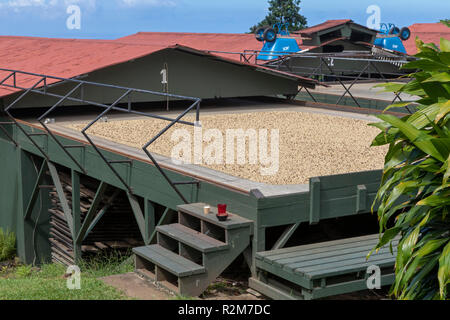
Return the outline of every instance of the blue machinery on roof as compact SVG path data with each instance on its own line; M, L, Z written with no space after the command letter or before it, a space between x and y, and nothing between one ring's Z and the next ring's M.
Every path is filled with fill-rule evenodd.
M277 23L271 27L261 27L256 30L255 35L257 40L263 42L263 47L258 55L257 59L263 61L269 61L277 59L283 56L300 52L301 50L296 39L290 36L289 27L289 23ZM374 45L385 49L407 54L407 53L402 41L405 41L409 39L411 35L410 29L406 27L400 28L391 23L388 24L382 23L380 28L378 37L374 40Z
M265 43L257 59L260 60L268 61L280 58L282 56L292 54L301 51L295 38L291 38L288 27L290 25L287 23L278 23L271 27L262 27L258 29L255 34L257 40Z
M407 53L402 41L405 41L409 39L411 35L410 29L406 27L399 29L398 27L391 23L388 24L382 23L380 28L379 35L375 40L374 45L387 49L399 52L406 54Z

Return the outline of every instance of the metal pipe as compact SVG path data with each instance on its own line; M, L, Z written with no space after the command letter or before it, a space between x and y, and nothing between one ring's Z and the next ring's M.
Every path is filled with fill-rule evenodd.
M132 114L144 116L161 120L169 121L173 121L175 119L170 118L149 113L138 112L133 110L129 111L126 109L118 107L115 107L111 110L118 111L123 111ZM66 100L74 102L78 102L85 103L88 105L90 105L106 109L110 106L100 103L76 98L68 96ZM63 98L64 96L52 93L47 92L47 93L37 90L31 90L30 92L52 97L59 98ZM180 121L180 123L192 126L196 125L192 122ZM15 87L22 90L27 90L27 88L19 87ZM4 84L2 85L4 86L13 88L13 86Z

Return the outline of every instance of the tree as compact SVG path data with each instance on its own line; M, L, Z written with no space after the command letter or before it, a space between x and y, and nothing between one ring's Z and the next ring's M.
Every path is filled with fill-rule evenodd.
M420 299L448 299L450 282L450 122L450 41L442 38L440 42L440 49L434 44L425 44L417 38L419 52L416 56L418 60L405 64L403 69L419 70L411 75L414 79L406 85L392 83L383 85L387 91L408 94L421 97L416 103L417 112L401 119L391 115L384 114L378 117L384 122L373 124L383 132L373 141L373 146L386 145L390 146L386 159L381 186L374 203L379 205L378 214L381 232L384 233L375 249L381 248L398 236L400 237L395 268L395 282L391 289L391 294L399 299L411 300ZM388 107L405 107L412 102L401 102ZM390 226L388 222L393 220L394 224Z
M259 27L268 26L272 26L278 22L289 23L289 32L301 30L305 28L307 24L307 20L304 16L299 13L300 9L300 4L301 0L269 0L269 14L261 22L254 26L250 28L250 32L254 33Z

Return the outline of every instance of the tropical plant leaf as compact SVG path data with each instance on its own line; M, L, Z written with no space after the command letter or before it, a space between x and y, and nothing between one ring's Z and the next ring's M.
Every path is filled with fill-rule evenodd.
M448 114L450 113L450 101L447 101L447 102L439 104L439 112L436 117L435 119L435 123L437 123Z
M422 60L418 60L407 63L402 66L402 69L407 69L405 70L412 69L416 69L432 71L444 71L448 69L448 66L442 63L433 61L431 60L424 59Z
M446 288L447 286L450 282L450 241L449 241L443 250L442 254L439 260L439 267L438 276L440 287L440 295L442 299L444 299L446 295Z
M413 126L408 123L404 122L396 117L391 115L379 115L378 117L383 120L391 124L396 127L410 140L420 149L426 153L440 160L444 161L445 157L437 150L431 141L432 137L427 134L423 131L418 130Z
M440 41L440 50L444 52L450 52L450 41L444 38L441 38Z
M446 72L442 72L434 75L428 79L424 81L424 83L433 82L450 82L450 74Z
M390 114L383 114L378 117L383 121L372 125L381 131L371 145L376 146L389 144L389 150L386 155L381 184L372 206L372 212L377 207L381 237L378 244L368 255L389 243L397 236L401 237L398 247L395 268L396 276L390 292L399 299L447 299L450 280L450 186L449 182L450 174L450 51L450 41L445 39L441 40L441 50L436 44L426 44L416 38L418 49L417 60L404 65L403 69L420 70L408 76L414 79L406 84L387 84L383 86L386 91L401 92L421 97L415 104L416 113L400 119ZM411 102L400 102L387 108L404 107ZM389 222L394 220L393 227Z

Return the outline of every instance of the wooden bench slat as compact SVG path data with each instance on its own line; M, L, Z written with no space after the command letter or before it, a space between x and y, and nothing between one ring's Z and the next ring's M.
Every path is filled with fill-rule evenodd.
M395 260L395 256L389 252L385 252L374 257L367 261L365 257L361 257L343 261L338 261L333 263L303 267L295 269L295 272L301 273L307 275L324 275L332 272L337 269L342 271L349 270L348 272L353 272L359 266L360 270L364 270L366 268L371 265L376 265L377 261L384 260L390 260L394 266ZM343 274L348 273L344 272Z
M335 246L344 246L350 244L359 245L371 240L377 243L379 236L377 233L376 235L364 236L362 237L350 238L333 241L324 242L312 244L286 248L275 250L263 252L259 252L257 255L261 257L268 258L272 258L276 259L278 255L290 253L295 253L299 251L298 249L301 248L303 252L311 249L328 250L332 250L331 248Z
M318 279L344 274L361 271L362 270L366 270L368 266L372 265L376 265L381 268L392 266L392 268L394 267L395 259L389 258L385 258L387 259L382 259L372 263L367 263L355 264L350 267L348 266L343 266L343 267L326 270L322 270L319 272L312 272L308 273L308 277L312 279ZM393 271L394 273L394 268Z
M170 272L179 277L182 277L196 274L200 274L205 272L205 268L160 246L161 245L153 245L142 247L132 249L134 253L147 260Z
M328 261L339 260L344 260L348 258L347 255L357 255L362 256L366 255L374 248L376 244L374 243L366 246L359 247L348 247L330 252L324 252L326 253L321 252L312 254L303 254L303 252L299 252L299 255L295 257L276 260L274 263L282 265L287 265L298 262L313 261L317 260L332 259ZM398 242L394 243L395 246Z
M258 259L263 259L270 262L274 263L278 263L279 260L300 257L305 257L309 255L322 254L327 255L336 251L339 250L351 249L352 247L355 251L359 251L359 248L367 248L367 246L375 247L378 242L378 240L370 242L368 241L364 243L363 242L351 243L337 245L330 247L323 246L319 248L303 250L302 246L296 247L297 251L289 253L272 256L266 257L258 257Z
M283 267L288 269L295 270L300 269L303 271L307 271L306 268L313 268L317 266L317 269L326 268L331 266L336 263L344 263L348 262L350 264L356 259L366 259L366 255L371 251L369 250L361 252L350 253L340 256L333 256L325 258L310 260L305 260L298 262L286 264L283 264ZM373 254L368 261L369 265L372 260L382 255L388 255L395 259L395 251L393 256L389 249L385 248L380 250L378 254Z

